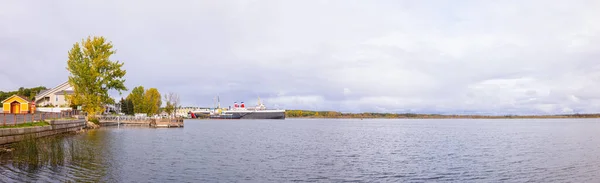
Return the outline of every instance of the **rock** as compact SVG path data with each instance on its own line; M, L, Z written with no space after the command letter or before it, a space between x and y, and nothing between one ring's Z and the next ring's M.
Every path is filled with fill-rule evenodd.
M10 152L14 150L13 148L1 147L0 148L0 153L5 153Z
M95 129L100 128L100 126L92 122L88 121L87 122L87 128L91 129Z
M80 130L75 131L75 134L78 134L83 133L87 131L85 128L81 128Z

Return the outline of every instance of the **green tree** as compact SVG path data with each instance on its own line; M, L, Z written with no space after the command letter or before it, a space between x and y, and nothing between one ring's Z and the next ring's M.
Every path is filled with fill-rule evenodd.
M30 89L31 91L31 93L26 97L29 97L29 99L34 100L36 95L40 93L42 91L47 89L46 87L42 86L37 86L39 87L35 87Z
M46 90L47 88L42 86L38 86L38 87L31 88L27 88L21 87L16 91L7 91L9 92L0 91L0 101L4 100L9 97L16 94L16 95L20 95L26 97L31 100L34 100L35 96L41 92L42 90Z
M132 101L133 100L127 99L126 98L126 103L128 107L128 111L125 113L128 115L134 115L134 105Z
M114 61L110 60L110 56L116 53L111 42L107 42L104 37L88 37L80 43L75 43L72 48L68 53L67 69L70 73L68 80L74 91L73 95L70 97L72 102L77 105L81 105L83 110L89 114L92 118L97 114L103 112L105 104L114 104L114 100L109 96L108 91L114 89L120 93L127 90L124 84L126 71L120 68L124 65L118 61Z
M140 86L133 88L131 93L127 96L127 100L129 100L132 102L133 106L133 113L146 113L145 103L145 99L144 95L145 95L144 87L143 86Z
M4 100L9 97L8 94L10 93L6 93L2 91L0 91L0 101Z
M134 110L133 108L134 106L131 100L128 98L124 99L122 97L120 101L121 107L121 112L125 114L126 115L134 115Z
M121 108L121 112L125 114L128 114L129 108L133 106L129 106L128 103L128 101L123 98L121 98L121 100L119 102Z
M156 88L151 88L147 90L144 96L145 100L144 100L146 112L148 116L150 116L161 113L160 112L160 107L162 104L161 99L161 95Z
M174 111L174 108L173 103L172 105L170 101L167 101L165 105L164 110L168 115L172 115Z

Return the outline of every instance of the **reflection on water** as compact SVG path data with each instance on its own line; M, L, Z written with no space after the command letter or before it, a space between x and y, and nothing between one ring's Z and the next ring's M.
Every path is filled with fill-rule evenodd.
M8 180L19 182L39 181L43 182L60 180L62 182L66 181L87 182L97 182L106 176L106 168L103 161L102 155L99 155L102 146L92 139L102 139L100 138L94 138L96 131L90 131L85 135L81 135L67 134L35 139L29 136L23 141L11 145L12 151L0 155L0 173L3 181Z
M346 182L574 182L600 182L600 119L491 120L360 120L286 119L282 120L185 120L185 128L155 129L144 127L113 127L90 131L80 134L22 143L14 152L0 156L0 182L188 182Z

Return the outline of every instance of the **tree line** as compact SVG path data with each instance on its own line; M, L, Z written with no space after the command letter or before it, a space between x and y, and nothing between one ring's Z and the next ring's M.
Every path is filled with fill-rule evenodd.
M401 113L344 113L333 111L320 111L298 110L287 110L285 116L292 118L389 118L391 119L400 118L433 119L448 119L452 118L463 119L495 119L518 118L600 118L600 114L574 114L552 115L500 115L496 116L492 115L452 115L430 114Z
M286 110L286 117L297 118L390 118L413 117L417 116L414 114L404 114L382 113L345 113L334 111L320 111L300 110Z
M0 91L0 101L2 101L13 95L19 95L27 98L30 100L34 100L36 95L40 93L41 91L46 90L47 90L47 88L43 86L37 86L39 87L27 88L21 87L16 91L7 91L9 92Z

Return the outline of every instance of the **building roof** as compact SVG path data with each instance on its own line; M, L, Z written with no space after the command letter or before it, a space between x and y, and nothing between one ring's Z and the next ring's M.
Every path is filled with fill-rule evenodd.
M58 91L53 94L57 95L61 95L68 94L66 95L70 94L74 94L74 91L72 90L64 90L62 91Z
M42 94L46 92L50 90L48 89L44 89L46 90L42 90L37 93L39 94L37 95Z
M21 98L21 99L26 101L30 103L33 103L33 101L28 99L29 98L19 95L15 95L17 94L13 95L12 96L7 98L0 103L5 103L5 102L14 97L16 97Z
M70 85L67 80L67 82L64 82L55 87L41 92L35 97L35 101L37 101L51 94L63 94L62 90L63 91L66 91L68 95L70 91L71 93L72 91L72 89Z

